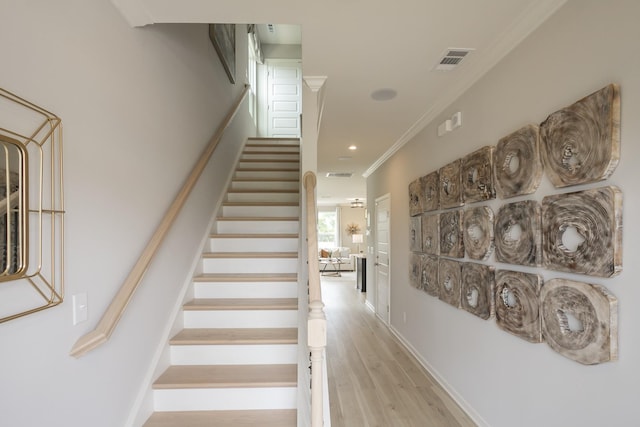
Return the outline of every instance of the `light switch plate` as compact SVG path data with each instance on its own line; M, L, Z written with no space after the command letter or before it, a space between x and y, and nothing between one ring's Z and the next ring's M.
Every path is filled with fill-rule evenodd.
M73 314L73 325L76 325L88 319L88 312L87 293L80 293L72 296Z

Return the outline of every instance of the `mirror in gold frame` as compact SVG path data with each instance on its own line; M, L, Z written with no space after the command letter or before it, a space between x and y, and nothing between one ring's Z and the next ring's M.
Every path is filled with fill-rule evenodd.
M21 277L28 265L28 250L27 246L28 236L28 189L27 152L23 144L16 140L0 134L0 282Z

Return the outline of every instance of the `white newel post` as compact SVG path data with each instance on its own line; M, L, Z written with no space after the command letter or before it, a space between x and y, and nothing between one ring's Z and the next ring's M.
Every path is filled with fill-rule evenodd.
M323 366L324 352L327 344L326 319L323 309L324 305L321 301L315 300L310 302L309 307L310 309L308 321L308 344L311 354L311 367L312 373L311 380L312 384L311 393L311 427L319 427L323 426Z

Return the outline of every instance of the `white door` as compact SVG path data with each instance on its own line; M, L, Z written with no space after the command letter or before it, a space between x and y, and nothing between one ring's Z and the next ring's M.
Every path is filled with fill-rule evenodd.
M268 135L272 137L300 137L301 131L300 120L302 101L302 66L300 61L276 61L272 60L268 62L268 112L267 110Z
M390 314L390 210L390 196L386 195L375 200L375 222L376 232L375 255L375 260L376 294L377 298L376 303L376 314L385 324L389 324Z

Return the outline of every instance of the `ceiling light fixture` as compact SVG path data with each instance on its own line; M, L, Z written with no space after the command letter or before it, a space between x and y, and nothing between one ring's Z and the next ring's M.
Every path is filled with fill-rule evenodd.
M375 91L371 93L370 97L374 100L379 101L388 101L394 99L397 95L397 91L393 89L387 88L383 88Z
M364 203L360 200L356 198L354 202L353 200L351 203L351 208L362 208L364 207Z
M353 151L357 149L357 146L355 145L351 145L347 148L352 151Z

